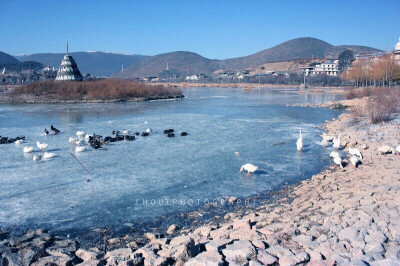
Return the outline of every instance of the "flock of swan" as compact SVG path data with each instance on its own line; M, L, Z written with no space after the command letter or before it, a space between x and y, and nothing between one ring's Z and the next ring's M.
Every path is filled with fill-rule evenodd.
M330 158L332 158L334 164L341 168L344 168L343 160L338 151L341 147L341 133L336 137L332 135L328 135L324 132L322 136L321 146L326 147L332 145L335 150L330 153ZM353 167L357 168L363 158L363 156L359 149L358 149L353 146L349 146L348 152L350 157L349 161ZM396 154L400 155L400 144L395 148L388 145L383 145L378 148L378 152L382 155L388 154L389 153ZM247 170L247 176L250 176L260 168L250 163L247 163L240 168L240 174L243 170ZM296 142L296 147L299 152L303 151L303 140L302 131L300 128L299 137ZM235 152L236 155L239 155L239 152Z
M121 135L121 131L117 130L112 130L112 136L108 136L104 138L102 136L94 134L88 134L82 131L76 131L76 137L70 137L68 140L71 145L74 146L75 153L80 153L86 151L90 147L97 149L102 147L102 145L106 145L111 142L115 142L124 140L128 141L135 140L136 136L140 135L143 137L149 136L153 131L153 130L149 128L141 134L138 132L134 132L131 136L128 130L123 129ZM46 152L49 146L48 144L36 141L36 147L39 149L40 153L33 156L32 160L35 162L39 162L42 160L49 160L57 157L57 153ZM18 137L14 139L0 136L2 143L0 144L10 143L14 143L18 146L24 143L25 137ZM174 129L166 129L163 133L170 138L175 137ZM22 151L25 153L32 153L36 150L31 146L25 146ZM51 126L51 128L53 135L57 135L61 131ZM181 132L180 135L182 136L186 136L189 134L186 132ZM49 131L45 128L44 133L45 135L49 135Z

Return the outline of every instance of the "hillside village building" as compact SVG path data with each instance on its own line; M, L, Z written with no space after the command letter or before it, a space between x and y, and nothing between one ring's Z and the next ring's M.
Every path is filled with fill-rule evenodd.
M71 55L69 55L68 50L68 41L67 43L67 52L64 56L61 62L60 67L57 73L56 80L61 81L82 81L82 76L79 70L75 61Z
M319 64L314 67L302 68L301 67L301 72L302 72L307 76L311 75L312 76L318 75L321 74L325 74L331 76L338 76L340 73L339 65L339 61L337 60L332 61L332 59L330 62L324 63Z

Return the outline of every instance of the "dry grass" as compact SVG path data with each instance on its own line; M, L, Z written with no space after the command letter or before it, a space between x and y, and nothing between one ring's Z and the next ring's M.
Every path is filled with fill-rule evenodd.
M351 111L354 120L356 120L360 117L368 116L371 123L378 123L390 120L395 113L399 112L400 108L400 87L394 87L390 88L388 87L372 87L368 88L363 88L353 89L349 90L346 96L347 99L351 99L368 97L365 103L355 107Z
M8 95L13 96L30 95L49 99L70 100L111 100L120 99L143 98L173 96L183 95L180 90L160 85L154 86L125 80L107 79L108 80L75 82L73 81L62 81L64 82L54 81L34 82L16 89Z

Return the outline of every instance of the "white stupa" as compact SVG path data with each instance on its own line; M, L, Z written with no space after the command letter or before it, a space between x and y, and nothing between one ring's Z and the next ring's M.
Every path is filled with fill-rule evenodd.
M57 72L56 80L61 81L82 81L82 76L79 70L75 61L71 55L69 55L68 48L68 41L67 43L67 52L64 56L61 62L59 70Z
M395 53L400 53L400 38L399 36L399 41L395 46Z

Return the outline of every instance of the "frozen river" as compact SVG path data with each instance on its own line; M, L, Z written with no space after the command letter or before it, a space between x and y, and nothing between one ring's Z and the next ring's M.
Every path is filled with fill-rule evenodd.
M33 227L42 227L61 230L78 229L120 224L127 220L144 219L175 212L195 210L210 201L226 196L245 197L266 191L278 189L287 182L291 183L310 177L329 163L328 158L329 151L319 146L322 122L338 115L339 111L313 108L287 107L286 104L301 103L320 103L341 97L333 94L301 94L289 89L258 89L246 93L239 89L201 89L184 90L186 99L180 100L127 103L0 106L0 135L11 137L26 135L26 141L19 146L14 144L0 145L0 228L16 230ZM114 130L144 131L150 127L154 132L148 137L139 137L133 142L122 141L110 144L99 150L90 150L75 155L94 177L91 182L85 182L90 177L70 154L75 153L68 140L78 130L108 136ZM52 160L33 163L32 156L39 153L35 141L49 143L48 151L59 155ZM259 166L259 172L250 177L237 174L242 164L249 163ZM177 132L187 131L187 137L166 138L162 130L172 128ZM305 146L302 154L295 150L299 129L302 129ZM63 132L58 135L43 136L44 129L52 124ZM23 154L23 146L35 146L35 153Z

